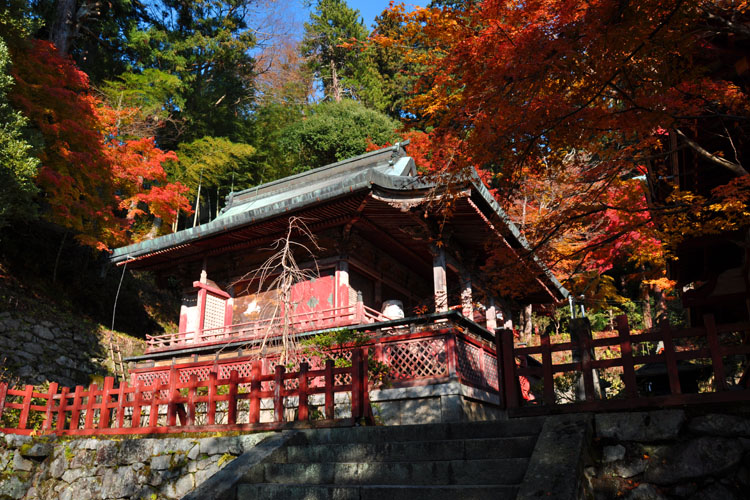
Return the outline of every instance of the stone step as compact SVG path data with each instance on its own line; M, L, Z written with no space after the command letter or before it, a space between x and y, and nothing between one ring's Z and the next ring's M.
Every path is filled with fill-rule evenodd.
M413 425L343 428L313 429L301 431L295 438L292 444L365 443L371 442L398 441L426 441L446 439L462 439L523 436L538 435L544 420L543 418L525 418L520 419L479 422L449 423Z
M237 490L237 500L373 500L484 500L488 499L499 500L511 500L515 498L518 490L516 486L468 486L464 485L456 486L390 486L382 485L360 486L323 486L311 484L301 485L254 484L239 484Z
M536 435L512 438L466 439L433 441L372 442L368 443L297 445L287 446L285 453L275 457L277 462L298 463L323 462L373 462L436 461L486 459L524 458L531 456L536 440Z
M528 459L520 458L507 459L432 461L414 462L304 463L282 464L263 464L246 475L244 480L251 483L342 485L425 485L429 486L444 485L517 485L522 482L528 463Z

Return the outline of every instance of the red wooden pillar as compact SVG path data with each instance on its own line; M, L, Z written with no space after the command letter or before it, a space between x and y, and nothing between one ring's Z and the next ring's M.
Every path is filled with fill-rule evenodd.
M716 391L726 391L727 389L724 365L723 364L723 355L715 324L714 315L708 314L704 316L704 323L706 330L707 340L711 355L714 375L715 387Z
M355 324L361 324L365 323L365 314L363 298L361 291L357 291L357 301L355 307Z
M208 425L215 425L216 403L216 392L217 374L215 370L210 370L208 378L208 401L207 405L208 421Z
M33 395L33 385L26 385L24 390L22 407L18 427L20 429L25 429L28 422L29 415L31 403Z
M175 367L173 366L169 370L169 387L167 390L167 425L170 427L177 425L177 399L180 393L178 386L180 382L180 375Z
M259 394L261 390L262 386L260 378L262 374L262 362L259 360L254 360L251 365L251 388L249 408L249 423L258 423L260 420L260 404L261 400Z
M637 388L634 365L632 347L630 339L630 332L626 315L621 315L616 318L616 324L620 340L622 367L623 365L623 381L625 385L625 393L628 398L637 398Z
M230 426L236 424L237 416L237 404L238 382L239 375L235 369L230 372L229 383L228 401L227 418L227 422Z
M352 379L351 408L352 418L354 422L358 421L362 416L362 398L363 394L362 379L362 358L360 349L354 349L352 352L352 358L351 375Z
M0 382L0 417L1 419L6 404L6 400L8 388L8 384L4 382Z
M196 405L195 401L196 399L197 383L198 385L197 375L194 373L190 375L188 387L188 396L187 406L188 404L187 412L186 425L190 426L195 425Z
M307 421L309 417L308 404L308 378L309 364L306 362L300 363L298 385L298 420L303 421Z
M133 409L131 425L132 428L139 428L141 423L141 418L143 398L142 390L143 388L143 383L141 379L136 383L133 404Z
M99 428L102 429L109 428L110 414L109 404L111 399L111 395L113 391L114 383L114 377L106 377L102 394L102 399L100 409L100 413Z
M585 334L579 335L579 343L581 351L581 360L582 374L584 383L585 401L593 401L595 398L592 362L591 337Z
M70 430L76 430L79 428L80 414L82 407L83 392L84 390L83 386L78 385L75 389L73 399L73 403L71 411L71 419Z
M671 394L681 394L681 388L674 345L672 336L670 323L666 320L662 320L660 324L660 329L664 346L664 353L667 371L669 380Z
M93 429L94 410L97 393L98 386L95 384L90 384L88 391L86 409L86 413L85 420L84 429Z
M542 352L543 376L543 397L545 405L554 405L555 403L554 376L552 368L552 355L549 335L543 334L540 338L541 342Z
M153 428L157 427L158 423L158 400L163 384L160 378L156 377L153 382L151 389L151 398L149 414L149 427Z
M333 374L334 360L327 359L325 364L324 373L324 383L325 405L325 415L326 419L334 419L334 384L335 382Z
M512 330L500 329L496 331L496 345L498 356L498 362L502 357L502 364L498 363L498 368L502 373L502 384L504 395L505 407L510 409L520 407L519 396L518 377L516 371L516 367L514 351L514 340Z
M193 342L198 343L202 340L202 336L204 325L206 311L207 291L203 286L198 289L197 302L197 316L198 322L196 326L196 330L194 333L194 337Z
M57 421L56 430L61 432L65 430L66 417L67 403L68 396L70 389L69 387L63 387L61 391L58 408L57 409Z
M448 373L451 378L455 378L457 375L456 343L455 335L450 331L446 336L446 353L447 365Z
M128 387L128 383L123 381L120 384L118 391L118 403L116 413L116 428L120 429L124 428L124 415L126 394L126 390Z
M273 399L274 407L274 416L275 422L284 422L284 381L285 367L279 364L275 366L274 383L274 395Z
M52 430L53 413L54 401L54 397L57 393L58 383L54 382L50 383L48 392L46 396L47 400L45 412L45 417L42 428L45 430Z

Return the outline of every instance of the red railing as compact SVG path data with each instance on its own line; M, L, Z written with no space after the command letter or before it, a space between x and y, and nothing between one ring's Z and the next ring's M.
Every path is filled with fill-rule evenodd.
M502 366L505 404L512 413L525 414L567 411L585 411L625 409L701 403L729 402L750 400L750 384L748 355L750 351L750 322L716 326L713 316L704 316L704 327L673 330L668 322L663 322L658 329L637 334L631 333L625 316L617 317L617 336L594 339L589 335L582 335L574 342L551 343L548 336L541 336L541 345L532 347L514 347L512 331L498 330L498 347L502 354ZM570 380L580 384L580 396L573 402L563 402L554 382L559 374L568 374ZM704 381L700 391L687 392L683 386L687 369L692 372L704 370L712 377L712 385ZM537 391L541 397L534 401L526 402L521 399L518 384L519 376L538 380L541 384ZM597 379L605 370L613 370L615 378L623 385L619 391L608 395L597 388ZM728 384L724 358L732 357L745 367L737 383ZM659 376L665 380L664 394L651 395L645 385ZM663 346L661 352L641 354L635 346L658 346ZM519 365L518 360L523 358L536 360L539 366ZM553 356L560 358L562 353L565 359L554 362Z
M413 333L376 338L369 345L373 350L373 357L389 367L388 377L393 386L411 386L437 383L454 378L467 385L495 392L499 391L499 385L496 354L495 349L480 340L453 329Z
M367 353L362 349L352 351L352 367L338 368L329 360L321 370L310 370L307 363L301 364L298 371L287 373L283 366L277 365L273 373L263 374L260 361L252 362L250 375L242 377L233 369L227 378L219 378L216 371L210 371L204 381L194 373L184 382L176 370L171 370L168 383L156 377L150 385L122 383L115 387L113 378L106 377L103 388L93 384L87 389L78 385L74 390L51 383L47 392L37 392L30 384L21 389L13 389L0 382L0 420L11 427L0 428L0 432L21 434L54 433L58 435L135 434L275 429L298 425L311 426L352 425L359 419L370 419L367 391ZM345 393L349 397L351 418L335 419L335 395ZM272 402L272 417L262 422L262 402Z
M147 353L159 352L167 350L209 345L237 341L252 341L261 339L267 336L272 338L280 335L281 320L277 318L268 318L249 322L190 332L172 333L154 336L146 335ZM302 333L322 329L334 328L382 321L390 319L359 302L355 305L294 314L291 319L291 328L296 333Z
M497 392L500 388L495 348L490 342L451 326L441 326L441 329L399 334L399 329L386 329L364 345L375 359L388 367L387 379L392 387L423 385L443 382L453 378L465 384L481 389ZM171 367L184 382L193 374L200 380L205 379L211 370L223 375L237 369L240 375L248 374L256 355L186 363ZM163 381L169 380L170 366L134 368L130 371L133 383L140 381L149 385L157 378ZM272 371L278 360L271 354L264 357L261 362L265 370ZM351 346L344 346L336 350L336 356L349 357ZM308 362L312 367L316 367L316 358L304 358L300 360Z

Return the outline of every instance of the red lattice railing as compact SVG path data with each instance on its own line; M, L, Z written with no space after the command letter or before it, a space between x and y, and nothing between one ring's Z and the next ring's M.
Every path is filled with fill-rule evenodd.
M166 382L163 372L143 373L134 385L123 383L116 387L112 377L106 377L103 389L93 384L87 389L80 385L73 389L52 383L47 392L36 392L31 384L22 389L9 388L6 383L0 383L0 432L21 434L50 433L61 435L118 434L140 434L271 429L281 428L293 422L304 422L308 425L330 426L344 423L353 425L356 421L370 416L367 394L367 352L357 348L352 353L352 367L336 368L331 360L321 369L311 370L307 363L302 363L296 372L287 372L283 366L276 366L273 373L263 373L261 361L251 361L244 377L235 365L228 364L216 368L197 366L182 371L175 367L166 372ZM334 419L335 396L338 392L349 395L351 419ZM261 403L270 400L273 417L270 422L261 422ZM319 394L322 412L312 407L311 398ZM346 375L351 383L339 383ZM323 383L309 383L317 380Z
M577 333L578 338L572 342L551 343L549 336L541 336L541 345L532 347L514 346L513 331L498 330L498 339L502 353L503 391L506 406L512 414L534 414L570 411L614 410L677 405L745 401L750 399L750 323L716 325L713 316L707 314L704 318L704 327L673 330L666 320L657 329L640 333L631 332L625 315L617 318L617 336L594 339L585 327ZM531 403L521 400L518 383L519 377L537 377L542 387L540 397ZM613 370L622 389L611 394L601 390L596 377L605 370ZM577 384L578 390L572 397L563 399L555 383L556 378L566 375ZM648 388L653 381L663 381L662 394L651 394ZM517 358L538 358L535 366L529 363L517 367ZM705 372L705 385L698 384L696 376L686 376L698 372ZM635 347L662 346L653 355ZM730 362L738 369L731 378L727 367ZM648 369L639 373L640 368Z

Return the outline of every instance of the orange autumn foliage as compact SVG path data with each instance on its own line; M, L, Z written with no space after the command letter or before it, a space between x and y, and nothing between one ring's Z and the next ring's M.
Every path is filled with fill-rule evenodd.
M174 152L165 152L156 147L153 139L127 140L120 139L117 126L132 110L115 110L106 106L91 90L87 76L68 58L61 58L52 44L37 40L25 49L14 54L13 76L16 82L11 99L28 117L44 139L38 155L42 163L36 180L42 192L42 207L47 219L74 232L80 242L101 249L128 242L132 235L131 229L137 221L150 217L159 217L170 224L180 210L190 211L186 196L187 188L179 183L169 183L162 165L166 160L177 160Z
M498 188L498 200L520 226L535 251L563 279L584 272L600 273L621 262L654 270L647 278L659 287L670 285L664 276L665 253L693 233L729 230L750 223L745 182L739 179L712 191L711 197L675 191L668 203L653 198L655 184L673 189L670 139L678 137L678 145L703 161L702 166L744 179L750 109L747 87L734 71L735 61L748 37L741 29L750 14L749 4L717 0L646 0L641 2L544 0L517 3L500 0L461 3L458 8L426 8L408 12L403 5L394 5L385 15L402 27L395 37L374 36L372 42L404 53L407 61L422 69L409 110L431 128L432 150L441 148L448 139L458 154L442 157L443 164L432 168L456 171L478 168L492 173L492 186Z

